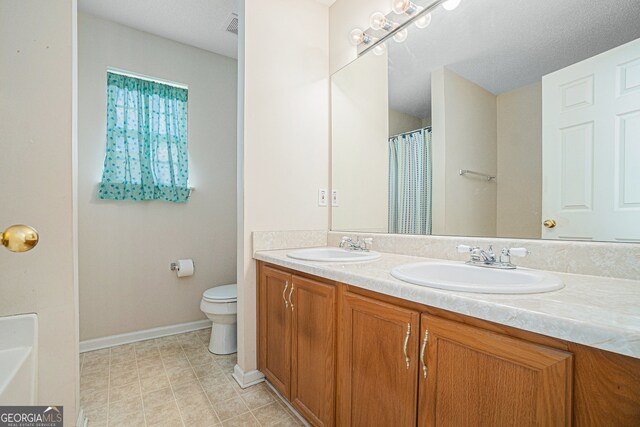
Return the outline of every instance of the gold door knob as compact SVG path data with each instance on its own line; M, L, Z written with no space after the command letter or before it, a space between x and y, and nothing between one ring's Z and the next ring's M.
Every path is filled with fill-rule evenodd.
M543 222L543 226L550 229L555 227L556 225L556 221L552 219L548 219Z
M4 247L13 252L25 252L34 248L37 244L39 240L39 236L36 230L31 227L24 225L12 225L6 229L3 233L0 233L0 241Z

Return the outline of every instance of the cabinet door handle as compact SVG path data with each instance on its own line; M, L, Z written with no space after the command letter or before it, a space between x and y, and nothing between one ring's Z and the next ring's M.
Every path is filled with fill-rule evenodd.
M407 328L403 349L404 354L406 363L406 368L409 369L410 365L410 360L407 353L407 349L410 335L411 331L411 327L410 323L407 323Z
M428 340L428 331L425 327L425 332L423 341L420 354L420 358L422 365L423 371L423 375L426 380L427 376L428 369L424 359L425 353L426 348Z
M282 296L285 303L285 308L288 308L288 303L286 299L286 293L288 286L288 281L285 281L285 286L283 290Z
M294 290L294 286L292 282L288 298L289 300L289 304L291 305L291 309L293 312L294 308L294 305L291 298L292 298L292 294Z

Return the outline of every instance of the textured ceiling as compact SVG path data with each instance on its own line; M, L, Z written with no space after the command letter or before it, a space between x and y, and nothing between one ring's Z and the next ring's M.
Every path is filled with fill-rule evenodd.
M237 0L79 0L79 10L88 13L143 31L223 55L230 57L237 58L237 49L238 37L226 31L226 24L230 14L238 12Z
M390 108L422 118L431 116L431 71L444 66L493 93L498 94L536 82L544 75L640 37L640 1L636 0L481 0L462 0L460 6L450 13L438 8L433 14L431 25L425 29L410 27L407 40L403 43L388 42L389 58L389 86Z

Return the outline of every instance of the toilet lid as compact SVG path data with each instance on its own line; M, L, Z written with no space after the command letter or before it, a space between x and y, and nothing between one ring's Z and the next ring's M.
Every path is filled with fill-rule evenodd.
M204 292L203 297L205 300L214 301L218 301L237 300L237 284L230 284L228 285L218 286L207 290Z

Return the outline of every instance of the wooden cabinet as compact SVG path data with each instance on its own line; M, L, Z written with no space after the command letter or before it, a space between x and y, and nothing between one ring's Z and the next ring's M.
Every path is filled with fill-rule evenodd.
M260 350L259 359L260 369L273 386L286 398L290 398L291 350L291 313L288 300L292 276L287 273L265 266L261 270L259 288L259 346Z
M259 367L265 376L278 391L289 400L313 426L335 426L336 318L336 290L335 286L295 275L266 266L261 266L260 273L258 302L259 334Z
M339 377L338 425L343 426L416 426L416 406L418 363L418 341L419 313L372 299L346 292L341 300L342 310L339 338Z
M566 352L502 335L467 325L427 315L421 315L421 330L423 353L420 379L419 426L516 426L571 426L572 377L572 354Z
M336 343L335 334L336 312L335 308L336 292L335 286L293 275L292 283L294 288L293 297L292 350L291 402L313 426L333 426L335 418L335 405Z
M288 270L258 263L258 367L274 387L314 426L484 426L586 426L599 425L640 426L640 360L462 315Z

